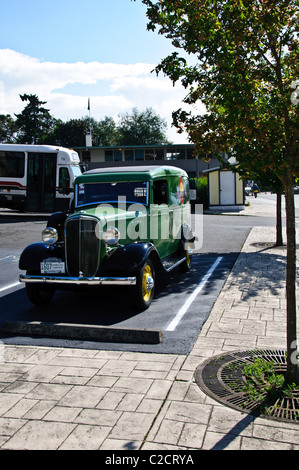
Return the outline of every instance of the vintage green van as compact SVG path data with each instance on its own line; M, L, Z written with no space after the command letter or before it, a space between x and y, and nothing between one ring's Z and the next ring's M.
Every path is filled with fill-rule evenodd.
M141 310L149 307L154 295L156 274L160 269L168 272L179 266L184 273L190 270L192 255L191 247L194 240L191 228L189 185L187 173L179 168L168 166L138 166L134 167L112 167L88 171L75 179L75 209L73 213L60 212L52 214L45 229L42 233L42 242L29 245L20 256L19 267L27 273L20 276L20 281L26 283L27 296L35 304L41 305L50 302L56 289L71 285L100 285L129 286L133 291L133 298L136 306Z

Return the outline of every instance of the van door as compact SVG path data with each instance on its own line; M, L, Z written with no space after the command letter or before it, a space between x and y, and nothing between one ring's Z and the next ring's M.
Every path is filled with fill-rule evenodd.
M56 181L56 173L57 153L28 153L27 189L27 204L26 206L28 211L39 212L53 212L55 209Z
M150 231L151 229L150 237L153 241L161 258L168 256L173 251L173 247L171 242L172 238L172 213L169 209L169 195L168 180L157 180L153 182L153 203L151 206L151 216Z

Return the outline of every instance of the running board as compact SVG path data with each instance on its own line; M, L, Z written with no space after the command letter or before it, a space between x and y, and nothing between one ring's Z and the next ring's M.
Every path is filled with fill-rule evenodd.
M162 262L163 267L166 272L170 272L186 260L186 257L179 258L179 257L175 255L171 255L164 259Z

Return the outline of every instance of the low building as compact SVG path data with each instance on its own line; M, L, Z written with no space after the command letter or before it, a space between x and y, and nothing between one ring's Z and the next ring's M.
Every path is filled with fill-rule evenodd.
M133 146L120 146L106 147L102 146L82 147L75 147L75 150L79 153L81 162L86 164L88 169L101 168L109 166L118 166L147 165L156 165L160 163L166 165L176 166L186 171L190 178L197 178L202 175L203 171L219 165L219 161L212 158L208 163L194 156L194 144L172 144L170 145L155 145Z

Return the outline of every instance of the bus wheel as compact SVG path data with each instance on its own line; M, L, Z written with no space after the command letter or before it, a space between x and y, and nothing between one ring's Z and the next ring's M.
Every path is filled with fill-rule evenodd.
M29 299L32 303L38 306L45 305L51 302L52 299L55 292L55 288L54 287L50 285L46 285L42 283L26 283L26 292ZM31 275L35 274L32 272L27 272L27 274Z

